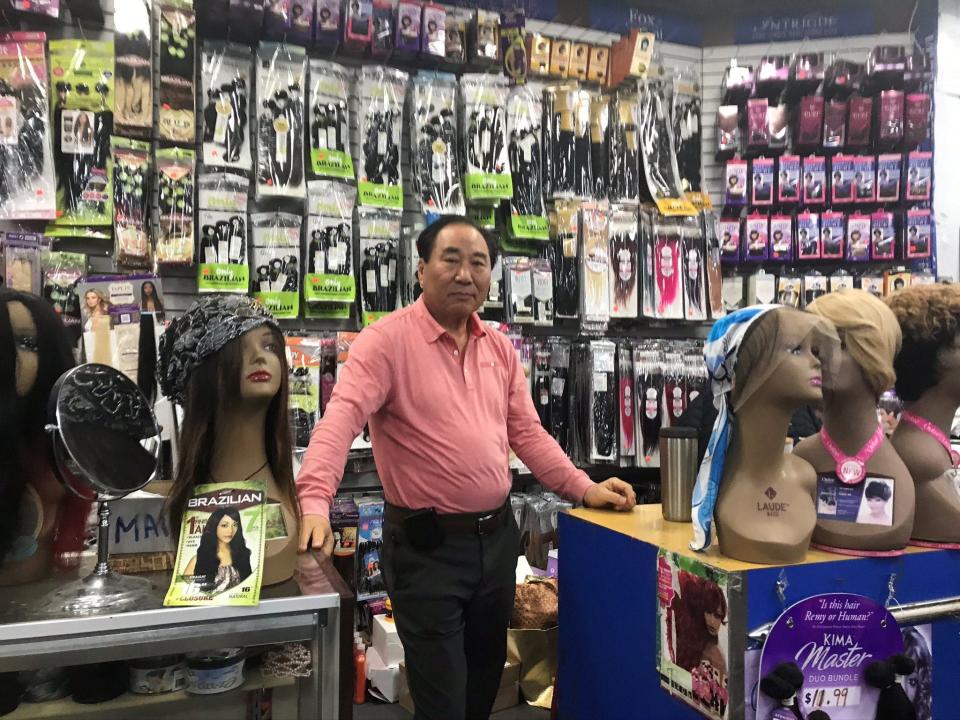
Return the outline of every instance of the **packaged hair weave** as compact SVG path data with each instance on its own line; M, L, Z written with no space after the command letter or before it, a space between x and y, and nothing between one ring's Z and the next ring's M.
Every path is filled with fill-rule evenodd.
M534 324L534 304L533 281L531 262L527 257L504 257L503 262L503 272L505 297L506 321L510 324Z
M50 115L47 92L47 67L45 57L46 33L0 33L0 219L53 219L56 215L56 196L53 155L51 150Z
M287 336L286 347L289 359L289 394L288 405L294 438L294 448L303 450L307 447L315 424L320 414L321 371L321 345L320 338Z
M7 288L16 291L34 294L39 294L41 290L40 247L40 236L34 233L8 232L4 235L2 246L3 254L3 283Z
M394 3L390 0L374 0L372 6L372 23L373 27L370 52L371 57L381 59L388 58L393 52L395 45L396 26L394 17L395 11Z
M581 292L582 322L585 329L605 329L610 317L610 291L608 221L608 208L603 203L584 203L581 208L581 251L582 263Z
M610 169L609 194L611 202L639 202L640 197L639 116L638 96L634 93L618 91L611 101L609 115L609 165Z
M549 125L552 174L552 197L556 199L565 198L589 198L592 194L592 171L590 125L591 117L591 94L574 82L549 89L545 96Z
M640 116L643 120L641 128L641 157L645 180L646 191L651 199L658 204L662 212L668 212L672 214L693 215L695 211L683 194L674 146L673 135L665 100L661 90L652 83L645 83L642 87L640 95Z
M638 302L639 242L639 218L637 210L623 207L613 207L610 214L609 229L610 279L612 295L611 308L611 318L636 318L638 314Z
M722 298L722 271L721 246L718 234L718 218L714 212L705 210L701 214L703 231L705 243L705 260L707 283L707 294L711 319L716 319L725 315Z
M552 369L550 364L551 356L551 349L548 341L536 340L534 347L533 401L541 423L545 429L549 432L552 426L552 404L551 393Z
M509 138L509 163L512 173L513 196L510 202L510 235L515 238L545 240L549 238L549 228L544 205L541 161L542 157L542 106L539 98L527 85L512 89L507 100L507 130Z
M682 319L684 315L684 294L685 284L683 280L685 273L681 274L682 235L681 226L675 219L658 216L654 218L653 226L654 240L653 244L654 298L654 317L662 319Z
M116 61L115 66L115 132L130 137L150 139L153 128L153 68L151 20L151 3L147 0L126 0L114 5L114 17Z
M359 214L360 243L359 274L364 327L396 310L398 306L399 254L399 243L401 218L398 212L361 207Z
M460 83L463 101L461 128L465 161L464 184L466 199L470 202L488 203L512 198L513 190L507 143L506 110L508 90L506 79L498 75L476 73L462 75Z
M231 292L245 294L249 291L249 266L247 262L247 216L249 181L247 177L221 171L207 171L200 175L198 182L198 244L198 289L199 293L214 292Z
M42 250L40 259L42 295L52 306L62 321L74 343L79 340L81 332L81 320L80 301L77 286L86 273L86 255L78 253Z
M548 259L536 259L531 262L531 273L533 282L534 300L534 321L536 325L549 327L553 325L554 319L553 279L552 267Z
M553 338L550 342L550 358L551 380L550 385L551 407L549 432L558 443L566 452L568 444L567 432L568 428L569 400L570 396L568 385L570 369L570 361L571 345L569 339Z
M470 12L467 8L447 7L445 19L445 59L448 64L463 65L466 61L468 29L471 21Z
M553 267L555 314L558 319L574 319L579 317L580 297L580 277L579 246L580 217L576 203L557 202L549 216L552 239L546 254Z
M641 309L640 313L643 317L650 318L657 317L655 306L656 302L656 275L655 271L656 237L654 226L655 210L651 207L643 207L640 212L640 241L639 290Z
M608 199L608 186L611 168L609 151L610 143L609 132L610 124L609 119L611 102L609 96L592 93L590 104L590 121L589 125L590 143L591 175L592 183L591 194L594 199Z
M637 454L636 437L636 417L635 379L632 347L624 342L617 347L617 375L619 418L619 448L622 465L625 458L629 458L628 464L633 464Z
M319 180L308 183L308 213L306 235L305 281L304 285L305 315L310 318L345 319L350 317L356 294L356 283L354 274L353 211L356 199L356 189L345 183L329 180Z
M687 405L687 380L683 363L683 357L681 353L674 345L665 350L663 357L664 376L663 395L663 400L665 411L666 425L675 426L686 409Z
M253 294L277 319L298 318L299 310L301 269L300 262L300 240L302 217L290 213L267 212L250 214L252 232L251 263L251 278Z
M684 191L699 192L701 188L701 168L702 164L701 151L702 140L701 129L701 99L699 93L699 78L682 71L674 80L672 107L672 118L674 141L679 173Z
M707 319L707 308L706 285L704 254L704 241L701 224L698 218L678 218L681 235L682 267L684 290L684 297L685 319L690 320L700 321Z
M195 142L196 134L195 88L196 20L192 0L166 0L156 7L159 29L159 117L158 122L159 138L166 141L191 144Z
M240 170L249 171L252 165L250 146L252 141L248 127L253 55L248 47L214 41L205 41L203 45L201 64L203 132L202 143L203 165L210 167L221 166Z
M432 73L420 72L413 82L413 94L411 136L414 187L419 195L422 211L429 218L434 215L454 214L461 215L465 212L460 176L456 114L457 85L455 76L444 73Z
M360 73L358 93L360 101L360 151L358 167L358 202L364 206L403 210L403 192L401 167L402 115L408 75L404 72L381 66L365 66Z
M150 224L149 207L152 182L152 165L149 143L113 136L111 143L114 173L113 177L115 258L118 265L128 268L147 268L150 264Z
M305 194L303 141L305 76L305 52L303 48L282 43L264 42L258 47L256 77L258 109L257 116L257 139L256 198L279 197L303 198Z
M591 361L592 363L590 388L588 401L590 424L590 461L606 463L617 461L618 448L618 432L616 415L618 411L616 376L615 372L616 354L616 346L611 342L602 340L590 342Z
M175 147L156 150L156 159L159 189L159 233L156 243L156 261L161 264L179 264L188 265L194 263L194 195L195 155L194 151Z
M54 159L58 181L57 204L57 225L113 225L112 169L110 138L113 127L113 96L114 56L113 43L108 41L54 40L49 43L51 70L51 78L56 78L53 119L54 135Z
M353 75L347 68L326 60L310 59L310 94L308 100L310 156L310 170L315 177L354 180L354 169L350 141L350 117L349 104Z

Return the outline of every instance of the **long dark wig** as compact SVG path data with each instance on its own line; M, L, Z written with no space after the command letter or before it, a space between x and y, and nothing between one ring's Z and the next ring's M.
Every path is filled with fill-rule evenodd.
M213 511L207 521L200 540L194 574L205 578L203 585L209 586L213 585L220 563L218 555L218 541L216 533L216 528L225 515L235 521L237 525L237 531L229 544L233 567L237 570L240 580L247 578L252 572L250 559L251 551L246 544L239 511L233 508L223 507Z
M196 486L211 481L211 453L215 440L215 428L221 414L231 408L231 403L239 402L242 367L241 338L235 338L216 353L203 360L191 373L187 384L184 418L180 428L179 462L175 479L168 500L171 528L175 535L179 534L184 509ZM265 426L265 439L267 460L283 501L299 519L300 513L292 467L292 440L288 417L289 371L283 335L279 330L271 329L280 364L280 389L268 407Z
M50 393L57 379L76 364L68 334L60 318L49 303L36 295L0 288L0 508L16 512L20 505L26 485L30 478L49 471L52 466L50 447L44 432ZM36 332L38 362L37 377L28 395L20 399L16 393L17 347L9 312L10 303L21 303L32 317ZM58 559L82 549L86 503L68 495L61 505L55 546ZM19 530L16 522L0 522L0 562L9 550Z

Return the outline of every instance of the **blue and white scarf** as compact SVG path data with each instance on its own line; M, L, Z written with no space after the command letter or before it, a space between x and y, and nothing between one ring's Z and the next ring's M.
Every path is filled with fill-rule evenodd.
M735 312L717 321L712 327L704 347L704 355L711 382L714 404L718 411L706 451L697 476L692 498L692 518L694 530L694 539L690 547L700 552L710 547L713 515L724 470L726 456L731 437L733 413L728 397L734 386L735 369L740 347L747 331L753 323L768 312L783 307L779 305L755 305Z

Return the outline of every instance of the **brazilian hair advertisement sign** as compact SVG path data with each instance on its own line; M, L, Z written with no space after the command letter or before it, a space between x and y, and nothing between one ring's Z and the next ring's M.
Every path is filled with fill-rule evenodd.
M173 577L164 601L164 606L253 606L258 604L260 595L266 534L265 525L266 484L262 481L245 481L236 483L199 485L187 503L183 517Z
M706 717L724 720L730 717L728 685L729 676L728 575L695 559L660 548L657 564L658 584L658 626L657 657L662 687L695 708Z

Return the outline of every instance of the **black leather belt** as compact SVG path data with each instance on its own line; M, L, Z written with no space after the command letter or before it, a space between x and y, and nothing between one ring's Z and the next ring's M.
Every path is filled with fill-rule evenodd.
M511 512L510 506L506 504L497 509L488 512L457 514L438 514L437 518L440 525L447 534L489 535L506 525ZM384 519L390 523L402 525L405 519L416 511L411 510L385 503L384 512Z

